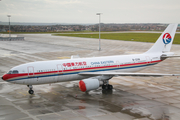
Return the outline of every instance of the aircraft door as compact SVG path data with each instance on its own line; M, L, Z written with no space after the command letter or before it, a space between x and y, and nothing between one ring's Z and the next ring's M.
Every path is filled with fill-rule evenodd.
M34 67L30 66L28 68L27 66L28 73L28 77L33 77L34 75Z
M151 63L151 60L149 56L146 56L146 60L147 62L146 63L147 65Z
M63 73L63 66L60 64L57 65L57 69L58 77L57 75L54 79L56 83L57 82L62 79L63 79L63 76L61 76Z
M58 74L63 74L63 66L60 64L58 64L57 67Z
M120 68L120 63L121 62L117 61L116 60L117 68Z

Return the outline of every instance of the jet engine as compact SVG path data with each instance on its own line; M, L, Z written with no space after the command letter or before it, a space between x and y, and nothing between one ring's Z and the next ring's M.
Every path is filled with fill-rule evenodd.
M98 79L88 78L90 79L85 79L80 81L79 83L79 87L82 92L87 92L85 91L93 90L99 88L101 84L99 80Z

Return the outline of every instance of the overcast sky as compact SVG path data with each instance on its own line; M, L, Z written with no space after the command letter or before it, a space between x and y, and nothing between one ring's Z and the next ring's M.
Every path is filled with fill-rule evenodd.
M99 18L95 13L99 12L103 13L100 20L104 23L180 23L180 0L0 0L0 21L5 22L9 21L7 17L8 14L12 15L11 20L13 22L22 22L55 23L98 23Z

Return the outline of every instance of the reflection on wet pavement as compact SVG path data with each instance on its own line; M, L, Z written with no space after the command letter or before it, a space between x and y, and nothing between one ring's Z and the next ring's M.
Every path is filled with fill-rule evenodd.
M10 84L0 80L0 119L15 120L15 119L32 120L50 120L48 119L57 120L104 120L108 119L117 120L152 120L179 120L180 116L180 77L163 77L159 78L147 77L149 78L141 77L115 77L110 80L110 82L115 88L111 91L102 91L101 88L85 93L81 92L78 87L78 81L33 86L35 93L34 95L29 95L27 86L23 85ZM78 54L83 57L101 56L108 55L134 53L140 53L149 49L152 44L150 43L146 43L134 44L138 42L115 41L103 40L102 45L102 51L97 51L96 39L59 37L48 35L35 35L21 35L26 38L25 41L19 41L13 42L1 41L0 48L1 53L0 54L0 75L2 75L12 67L24 63L33 61L55 59L66 58ZM179 58L174 58L172 59L167 59L161 63L143 70L143 72L147 72L154 73L158 72L163 73L179 73L180 69L180 65ZM180 45L173 45L172 51L180 54Z

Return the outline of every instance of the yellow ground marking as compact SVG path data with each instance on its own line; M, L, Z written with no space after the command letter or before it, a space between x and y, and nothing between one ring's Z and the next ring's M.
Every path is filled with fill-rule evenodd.
M68 57L64 56L65 57L58 57L56 58L63 59L70 59L72 57Z
M58 94L54 92L50 92L53 93L51 94L58 95Z
M22 92L19 92L21 95L25 96L28 95Z

